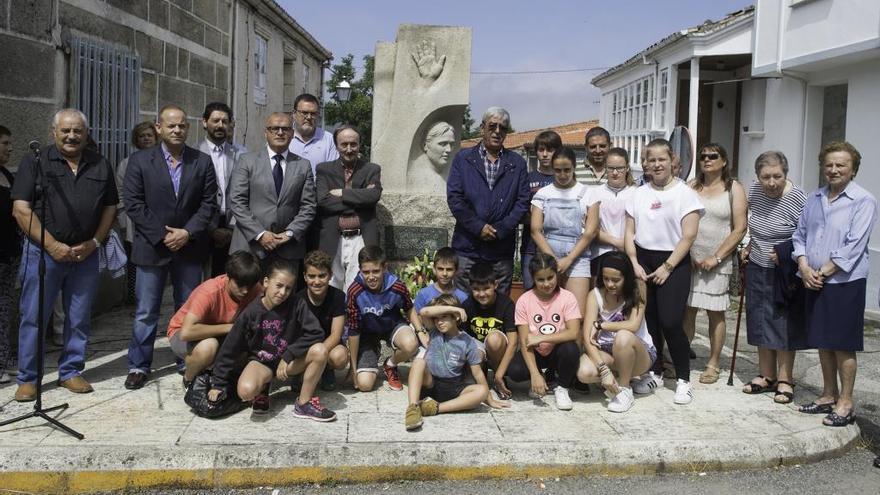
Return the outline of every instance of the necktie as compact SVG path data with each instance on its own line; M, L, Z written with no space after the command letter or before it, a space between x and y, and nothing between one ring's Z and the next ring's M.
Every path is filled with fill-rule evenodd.
M275 160L275 164L273 168L273 174L274 182L275 186L276 196L280 196L280 194L283 182L283 172L281 163L284 157L280 154L276 154L273 158Z

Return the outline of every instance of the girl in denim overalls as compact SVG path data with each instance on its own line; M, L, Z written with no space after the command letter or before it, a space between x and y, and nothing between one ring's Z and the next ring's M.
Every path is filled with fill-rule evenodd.
M551 163L554 174L554 183L539 190L532 199L531 216L531 233L538 250L556 258L562 283L566 289L574 293L583 314L590 281L590 260L588 247L598 232L599 205L598 201L589 207L589 189L584 185L577 182L574 171L576 162L575 152L570 148L562 147L554 153Z

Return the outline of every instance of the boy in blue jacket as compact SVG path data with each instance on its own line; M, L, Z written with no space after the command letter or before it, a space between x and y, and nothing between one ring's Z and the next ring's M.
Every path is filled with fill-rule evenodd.
M417 353L421 339L423 345L427 343L427 335L420 333L418 337L409 322L418 320L409 292L404 283L388 271L385 256L381 248L371 245L361 249L358 256L359 272L347 292L348 343L351 359L351 368L354 372L353 381L355 389L368 392L373 389L379 369L379 362L382 339L395 351L383 364L383 370L389 386L392 390L402 390L397 365L413 358Z

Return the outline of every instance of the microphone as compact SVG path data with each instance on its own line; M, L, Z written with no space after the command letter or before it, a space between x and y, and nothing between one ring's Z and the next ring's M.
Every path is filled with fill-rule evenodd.
M29 142L28 146L30 150L34 155L35 157L39 157L40 153L41 146L40 142L36 140L33 140Z

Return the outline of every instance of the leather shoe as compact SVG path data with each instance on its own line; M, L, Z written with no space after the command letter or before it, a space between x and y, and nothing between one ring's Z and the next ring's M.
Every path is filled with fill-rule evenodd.
M93 388L85 379L78 375L66 380L59 380L58 385L74 393L84 394L93 392Z
M131 390L136 390L142 388L148 380L148 376L145 373L131 372L127 376L124 385L126 389Z
M14 396L14 400L18 402L28 402L36 400L36 385L33 383L23 383L19 384Z

